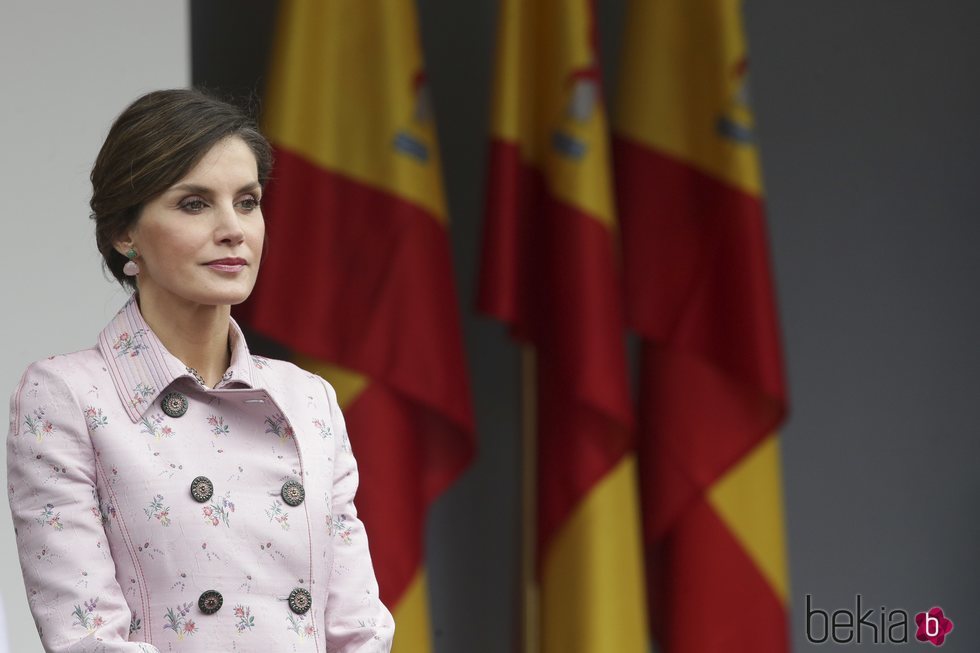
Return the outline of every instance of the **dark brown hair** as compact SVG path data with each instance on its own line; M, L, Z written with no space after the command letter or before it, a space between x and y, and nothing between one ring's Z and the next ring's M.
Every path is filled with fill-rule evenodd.
M264 188L272 165L271 147L250 117L237 107L197 89L172 89L155 91L139 97L122 112L112 125L93 167L90 177L93 189L90 205L95 223L97 246L104 259L104 265L120 283L135 290L135 278L123 274L123 267L128 259L114 249L114 242L139 219L143 206L184 177L216 143L229 136L238 136L247 144L256 158L259 182Z

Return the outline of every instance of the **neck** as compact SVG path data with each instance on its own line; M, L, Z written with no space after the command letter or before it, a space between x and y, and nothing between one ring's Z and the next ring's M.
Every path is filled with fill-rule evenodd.
M141 289L138 298L140 311L145 321L167 350L187 366L195 369L209 387L214 387L220 380L230 364L229 328L230 324L230 305L203 305L169 296L165 298L150 288Z

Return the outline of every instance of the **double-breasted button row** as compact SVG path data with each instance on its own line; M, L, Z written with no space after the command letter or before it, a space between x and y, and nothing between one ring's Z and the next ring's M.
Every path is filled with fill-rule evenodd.
M309 611L312 601L310 592L304 588L295 588L290 594L288 598L288 604L291 611L297 614L304 614Z
M284 483L280 490L280 495L286 504L293 507L300 505L305 500L305 490L303 486L300 482L293 480L289 480ZM201 503L208 501L213 496L214 490L214 486L211 480L204 476L198 476L193 479L190 488L191 495L194 500Z
M178 418L182 416L187 412L189 404L187 397L179 392L169 392L163 396L161 403L161 408L165 414L173 418Z
M304 588L295 588L288 596L288 603L290 610L296 614L305 614L311 608L312 600L310 592ZM206 615L210 615L215 613L220 610L223 604L223 597L217 590L207 590L200 595L198 602L198 606L201 612Z
M305 490L302 484L295 480L289 480L284 483L280 491L280 495L282 499L287 505L295 507L301 504L305 498Z
M202 503L207 501L213 496L214 488L213 484L210 479L204 476L198 476L192 481L190 489L191 494L195 501Z
M223 598L221 594L215 590L209 590L202 593L199 598L198 606L202 613L209 615L216 613L223 606Z

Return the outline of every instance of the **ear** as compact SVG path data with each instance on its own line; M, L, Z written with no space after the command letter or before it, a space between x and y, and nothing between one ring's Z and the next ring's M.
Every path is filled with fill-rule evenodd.
M138 240L138 222L131 222L124 230L120 231L113 241L113 248L124 257L128 258L127 253L130 249L134 249L139 253L139 246L136 241Z
M129 250L135 248L134 242L128 233L125 233L113 243L114 249L128 259L127 253Z

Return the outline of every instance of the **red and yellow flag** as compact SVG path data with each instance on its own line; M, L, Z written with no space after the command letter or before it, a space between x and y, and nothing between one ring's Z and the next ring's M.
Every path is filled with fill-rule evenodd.
M741 4L735 0L633 0L629 5L615 129L618 204L622 217L628 320L643 338L640 399L640 464L652 627L664 653L785 653L789 647L787 631L787 571L782 510L778 429L786 412L786 393L763 207L762 186L747 93L747 57L740 16Z
M241 314L247 325L291 349L300 364L323 375L337 388L362 476L356 503L367 528L382 600L391 608L397 623L394 651L411 653L431 650L424 563L424 526L428 505L460 474L474 452L473 419L461 338L436 135L418 37L415 1L353 2L334 0L293 0L282 2L267 86L263 126L275 149L276 163L263 205L268 247L257 286Z
M546 653L636 653L648 651L631 415L623 337L624 328L616 247L617 230L610 173L607 119L603 103L593 11L589 0L502 0L500 13L493 109L491 149L479 308L509 324L513 337L533 348L536 363L537 519L537 568L540 587L540 650Z

